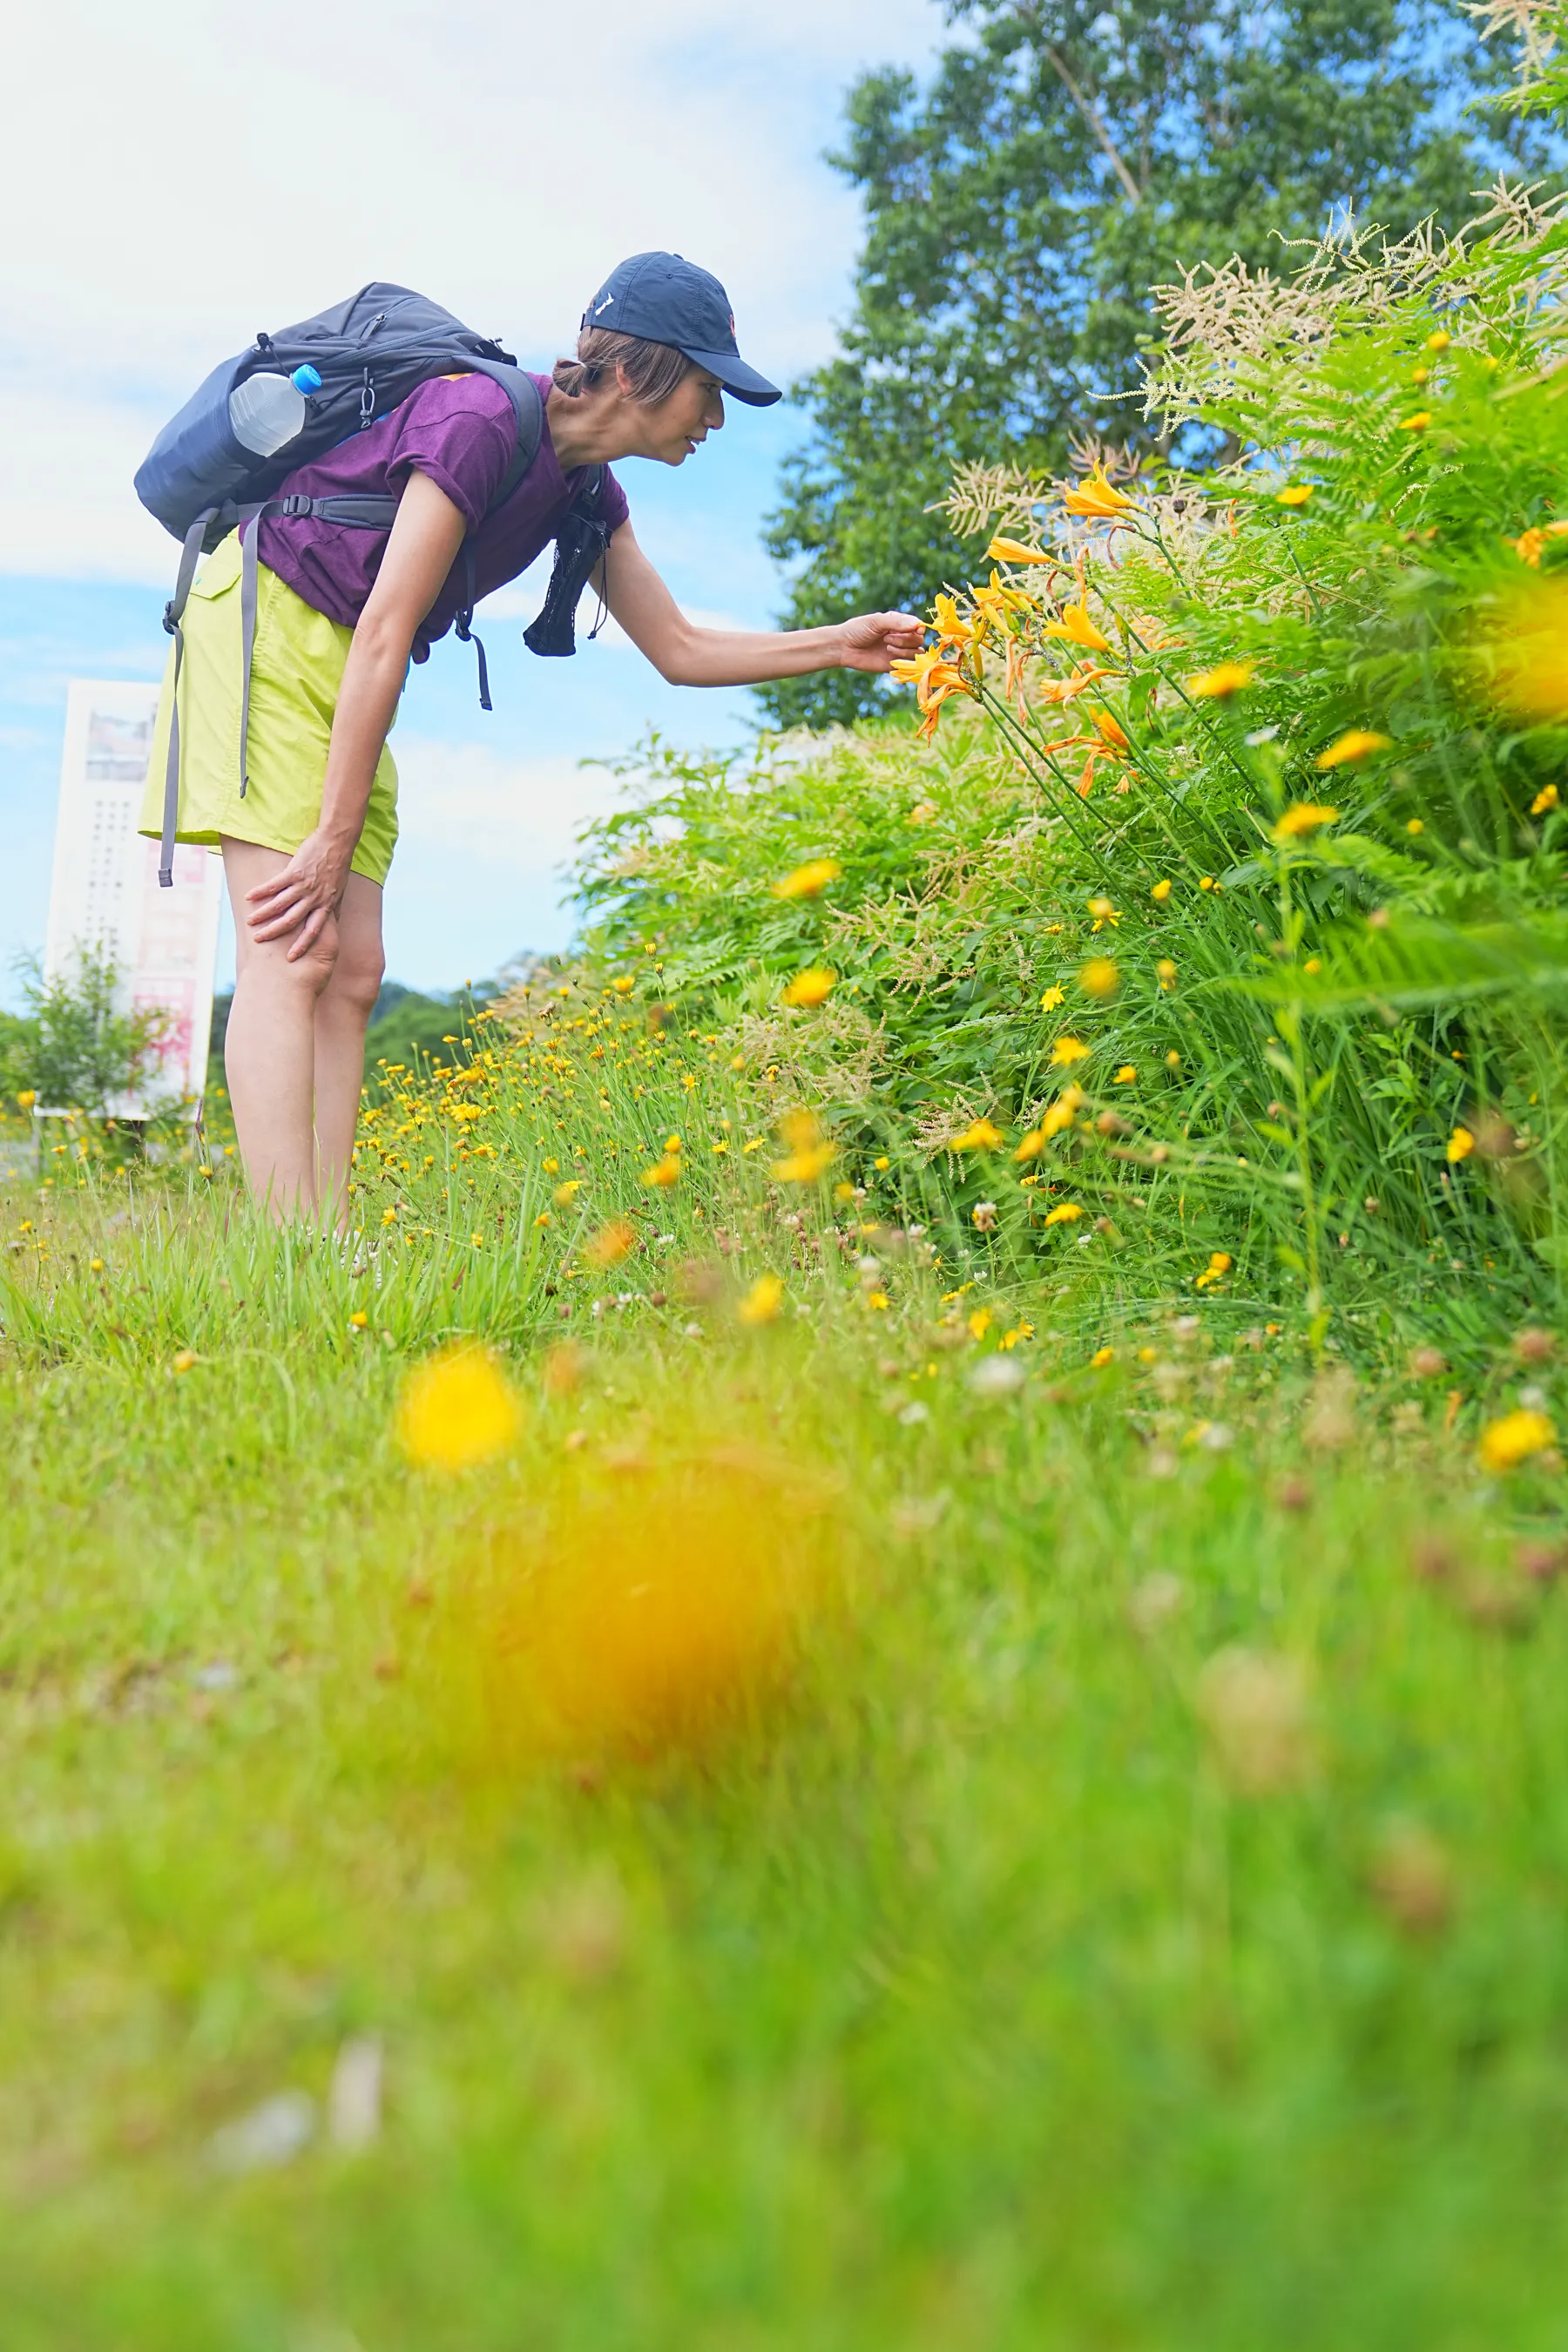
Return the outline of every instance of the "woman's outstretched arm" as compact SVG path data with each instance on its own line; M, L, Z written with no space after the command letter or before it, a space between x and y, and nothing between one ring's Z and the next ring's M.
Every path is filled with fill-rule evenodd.
M753 684L833 668L885 673L893 660L918 655L924 642L924 625L909 614L883 613L857 616L829 626L800 631L757 633L704 628L689 620L679 610L664 582L637 545L629 521L616 530L608 551L606 603L614 619L668 682L685 686L716 687Z

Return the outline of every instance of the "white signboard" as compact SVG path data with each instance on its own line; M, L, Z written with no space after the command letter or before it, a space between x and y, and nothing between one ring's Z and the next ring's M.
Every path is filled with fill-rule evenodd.
M164 1014L164 1035L158 1067L137 1092L110 1106L119 1117L136 1118L184 1098L196 1116L205 1083L223 870L220 859L204 846L176 845L171 890L158 886L159 844L137 833L160 690L151 684L70 682L44 967L46 982L70 978L84 947L113 957L126 1009L155 1007Z

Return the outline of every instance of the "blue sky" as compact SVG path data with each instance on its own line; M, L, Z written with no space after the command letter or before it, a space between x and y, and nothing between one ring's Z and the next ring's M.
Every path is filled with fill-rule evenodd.
M868 63L926 64L942 31L931 0L800 0L772 16L735 0L596 0L585 50L556 12L507 0L383 1L373 20L341 0L274 0L264 59L224 0L166 0L155 16L104 0L55 0L8 33L8 70L0 98L0 205L26 227L0 264L0 794L8 885L0 902L0 992L14 1002L11 961L42 941L67 679L157 676L174 546L136 507L129 478L155 428L218 356L379 275L418 285L541 367L567 348L585 298L622 252L668 245L716 269L731 289L744 352L782 382L830 351L858 237L855 202L825 163L845 86ZM495 712L478 710L471 654L447 639L412 677L393 740L403 780L403 836L385 905L390 971L418 986L476 979L521 948L561 946L570 931L557 874L579 822L613 803L616 785L579 761L627 750L650 725L691 745L740 742L753 721L750 696L668 688L627 645L599 642L566 664L536 661L520 643L548 571L545 561L485 615ZM641 541L688 610L765 626L780 589L757 534L803 418L787 405L763 413L732 405L727 428L677 473L634 461L623 472ZM331 133L344 87L378 133L374 144Z

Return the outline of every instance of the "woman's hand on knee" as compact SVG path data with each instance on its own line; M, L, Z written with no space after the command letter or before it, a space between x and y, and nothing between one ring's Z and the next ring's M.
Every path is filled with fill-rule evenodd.
M258 942L278 940L296 931L288 950L288 961L297 961L310 950L332 916L345 887L353 849L317 830L312 832L277 875L247 891L247 926Z

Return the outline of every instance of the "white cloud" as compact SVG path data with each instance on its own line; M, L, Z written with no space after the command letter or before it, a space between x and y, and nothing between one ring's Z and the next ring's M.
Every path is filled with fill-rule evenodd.
M786 377L828 350L856 237L855 200L819 161L844 83L864 64L921 59L941 30L932 0L798 0L773 13L738 0L597 0L590 14L501 0L384 0L372 11L344 0L271 0L262 20L218 0L163 0L156 9L113 0L53 0L8 22L0 117L0 205L8 230L0 275L0 503L6 570L163 580L172 544L135 505L129 478L158 425L218 356L377 276L419 285L537 363L569 346L584 300L625 251L668 245L717 270L737 305L743 350L765 369Z

